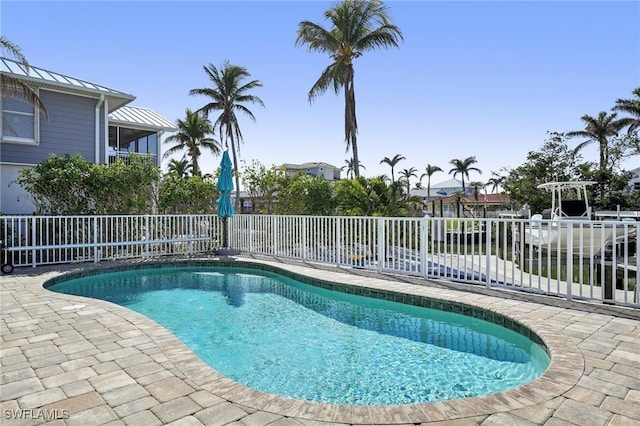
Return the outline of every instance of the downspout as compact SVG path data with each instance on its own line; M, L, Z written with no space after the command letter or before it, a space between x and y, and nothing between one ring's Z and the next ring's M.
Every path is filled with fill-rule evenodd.
M157 167L161 168L162 154L161 150L162 144L162 136L165 130L159 130L157 133L156 161ZM152 210L153 214L158 214L158 210L157 201L159 196L158 191L159 193L158 183L155 183L153 190L155 195L152 201Z
M95 109L95 158L94 163L99 163L100 143L100 116L99 112L101 107L105 100L104 94L101 94L98 102Z
M108 150L109 148L109 115L108 111L109 111L108 99L105 99L104 104L104 139L103 143L104 159L104 164L109 164Z

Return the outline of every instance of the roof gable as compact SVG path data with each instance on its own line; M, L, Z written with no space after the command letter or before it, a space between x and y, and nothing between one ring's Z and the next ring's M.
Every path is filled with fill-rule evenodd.
M451 179L435 184L431 184L431 189L444 188L462 188L462 182L456 179L451 178Z
M17 79L31 83L35 86L47 89L51 89L73 94L84 95L104 95L108 100L110 112L134 100L135 96L86 81L30 65L28 70L20 63L4 57L0 57L0 73L9 75Z

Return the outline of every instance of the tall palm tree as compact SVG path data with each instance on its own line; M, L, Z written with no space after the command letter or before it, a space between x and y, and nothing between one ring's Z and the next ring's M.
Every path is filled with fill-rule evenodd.
M180 152L186 149L186 154L191 160L193 175L201 175L198 161L201 154L201 149L205 149L217 156L220 152L219 142L207 136L213 133L213 129L210 120L197 112L186 109L186 115L185 119L178 119L176 122L178 129L176 133L166 138L164 143L176 143L163 154L163 158L167 158L176 152Z
M640 128L640 87L633 89L632 94L636 97L633 99L617 99L616 104L612 109L614 111L620 111L625 112L631 115L632 120L629 125L628 132L629 134Z
M240 144L243 140L237 117L236 111L242 112L252 120L256 121L253 114L246 104L257 104L264 107L263 101L259 97L248 93L253 89L263 86L259 80L252 80L243 84L244 79L251 76L246 68L232 64L226 60L219 69L212 64L203 67L205 72L213 84L211 88L190 89L189 95L202 95L212 98L212 101L199 110L207 116L213 111L220 111L220 114L216 120L213 127L219 131L220 139L225 138L225 145L227 149L231 146L232 151L236 193L235 202L237 208L239 204L239 187L238 156L240 149Z
M406 159L405 157L399 154L396 154L393 158L385 157L381 160L379 164L384 164L382 163L388 164L391 168L391 177L392 183L395 182L394 169L397 164L402 160Z
M459 173L462 178L462 190L466 195L465 176L468 180L470 171L475 171L482 175L481 170L471 165L478 163L474 155L463 160L457 159L453 159L449 162L454 166L449 172L449 174L453 174L454 179Z
M347 159L345 160L345 164L346 165L341 168L342 171L346 170L348 178L352 179L354 177L355 173L355 169L353 161L353 159ZM366 169L365 165L359 164L359 168L361 168Z
M168 172L176 175L182 178L188 177L189 171L194 166L188 162L189 161L184 158L180 160L171 159L168 165Z
M426 176L428 180L427 183L427 201L431 200L430 199L430 184L431 176L437 172L441 172L443 171L440 167L427 164L426 168L425 169L425 173L420 176L420 181Z
M596 118L585 114L581 119L586 125L584 130L569 132L565 135L569 138L578 137L587 138L587 140L579 144L573 151L575 155L586 146L594 142L599 144L600 161L599 166L602 171L608 167L609 153L609 138L613 136L617 136L620 130L630 124L633 119L627 118L617 119L617 113L608 114L606 111L601 111Z
M418 177L416 173L418 171L416 168L412 167L409 169L404 169L400 172L400 176L406 180L407 190L407 196L409 196L410 190L410 178L413 177L417 178Z
M368 51L380 48L397 47L403 35L398 27L390 23L386 7L380 0L344 0L324 13L324 17L330 22L331 27L327 29L320 25L309 21L303 21L299 23L296 42L296 46L307 45L309 50L329 54L333 62L327 66L308 93L309 103L331 87L337 95L341 87L344 89L345 105L345 137L347 152L351 147L354 164L359 164L357 140L357 129L353 61ZM355 174L359 178L359 171L356 167Z
M18 79L5 74L0 74L0 83L2 95L23 101L33 106L41 112L48 119L46 107L39 97L36 91L27 84ZM19 62L28 74L30 66L26 58L23 54L19 46L15 45L4 36L0 36L0 50L12 58Z

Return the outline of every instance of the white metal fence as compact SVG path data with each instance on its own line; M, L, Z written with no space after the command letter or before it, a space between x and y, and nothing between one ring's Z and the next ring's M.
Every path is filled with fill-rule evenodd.
M402 274L470 283L493 288L505 288L557 296L568 299L585 299L629 306L640 307L637 272L640 255L638 236L640 221L533 221L524 219L408 218L286 216L237 215L228 221L231 246L248 253L332 264L389 273ZM0 237L8 248L5 253L7 261L17 266L137 258L205 253L220 244L221 222L215 215L165 215L161 216L78 216L72 217L0 216Z

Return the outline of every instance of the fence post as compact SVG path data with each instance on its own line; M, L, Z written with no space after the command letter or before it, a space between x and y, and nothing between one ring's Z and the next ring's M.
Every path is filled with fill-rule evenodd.
M301 218L302 222L302 241L301 241L303 249L303 260L307 260L308 255L307 244L307 225L308 217L304 216Z
M431 220L425 216L420 222L420 262L421 274L425 279L427 276L427 257L428 233L430 228Z
M567 284L567 300L570 301L572 300L572 293L573 271L573 244L574 224L570 222L568 226L567 251L567 278L566 276ZM558 290L560 290L560 271L558 271ZM560 250L557 254L559 258L561 255Z
M95 216L91 219L93 219L93 233L94 255L94 263L98 263L100 261L101 255L101 249L98 248L98 226L97 222L98 216Z
M32 246L36 246L36 238L37 234L36 229L36 221L37 217L32 217L34 218L30 218L32 223L31 229L32 231L32 238L31 242ZM36 266L36 250L32 248L32 267L35 268Z
M485 273L486 279L485 278L487 288L491 288L491 255L493 247L492 246L492 220L487 218L486 225L486 231L485 229L486 234L485 253L485 269L486 269Z
M194 216L193 215L189 215L189 234L190 238L194 238L195 236L193 224L194 220ZM189 255L193 255L194 249L194 240L192 239L189 243Z
M250 252L254 253L254 231L253 233L255 219L254 215L250 215L246 218L248 218L248 234L249 246Z
M383 262L385 261L385 257L384 253L385 253L386 238L384 226L384 218L377 218L378 235L378 239L377 243L378 251L377 249L378 267L378 271L382 273L383 267Z
M148 259L149 257L149 253L150 249L149 245L150 237L150 227L149 229L150 223L150 219L149 215L145 215L145 238L146 242L145 247L145 258Z
M340 251L341 253L340 246L341 234L340 219L341 218L337 217L333 219L334 223L335 230L334 235L335 235L334 248L335 252L334 253L334 258L336 265L340 265Z
M276 224L278 217L276 216L272 216L272 239L273 243L272 248L272 255L277 256L278 238L277 228Z

